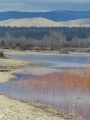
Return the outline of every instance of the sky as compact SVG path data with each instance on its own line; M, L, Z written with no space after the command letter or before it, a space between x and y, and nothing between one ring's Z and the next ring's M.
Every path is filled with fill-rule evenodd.
M39 12L50 11L59 10L63 10L78 11L90 11L90 0L0 0L0 10L1 12L6 11L22 11L35 12Z

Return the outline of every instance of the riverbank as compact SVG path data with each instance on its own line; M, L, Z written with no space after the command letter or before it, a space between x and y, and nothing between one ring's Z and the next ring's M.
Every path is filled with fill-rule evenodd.
M21 51L23 50L20 50L16 49L18 50L6 49L0 49L0 51L4 51L4 53L10 55L10 56L15 55L37 55L35 54L40 55L59 55L57 54L62 55L67 55L71 52L80 52L84 53L82 52L86 53L90 53L90 48L62 48L59 50L25 50Z
M36 108L26 103L23 103L17 100L10 99L2 95L0 95L0 120L64 120L62 119L61 118L57 116L53 116L52 114L45 112L42 110L38 108Z
M8 59L2 59L1 57L0 62L0 83L3 82L7 81L11 78L16 76L13 75L13 73L16 73L23 70L20 68L23 68L25 66L34 64L32 63L34 62L30 62L18 60Z
M56 55L60 54L60 51L55 50L53 51L46 51L40 50L42 51L30 50L23 51L19 50L15 50L5 49L0 49L0 51L3 51L5 55L11 56L14 55L32 55L30 56L37 55ZM62 54L60 55L64 55L66 54Z
M54 110L52 115L46 108L47 111L45 112L44 110L40 109L40 105L38 108L38 105L32 104L34 105L27 104L29 103L24 103L17 100L11 99L3 95L0 95L0 120L63 120L59 115L58 117L55 113L54 115L55 111ZM0 83L5 82L15 77L13 74L14 73L20 72L24 72L22 68L29 65L35 65L35 63L26 61L19 60L5 59L0 59ZM15 54L13 52L15 51L9 51L14 54L11 55ZM6 52L4 53L7 55L9 55Z

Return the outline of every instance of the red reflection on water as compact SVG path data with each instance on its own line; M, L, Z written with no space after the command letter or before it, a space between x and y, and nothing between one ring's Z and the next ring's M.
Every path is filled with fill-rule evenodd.
M89 74L90 69L83 69L83 70L67 71L63 73L58 73L60 72L54 73L52 73L44 75L34 76L34 75L28 78L23 77L21 80L13 81L11 82L14 84L18 87L20 86L27 87L34 87L40 89L38 88L43 89L56 89L60 87L60 86L67 87L72 90L75 89L79 88L83 93L85 91L86 93L87 89L90 93L90 72Z
M59 97L60 95L63 99L64 97L63 102L65 106L66 107L62 106L64 107L62 108L66 108L67 105L68 107L70 103L68 103L68 95L71 94L71 98L70 98L73 102L74 100L75 102L76 98L74 98L74 93L75 93L77 98L79 99L83 99L82 98L78 98L78 93L82 95L83 96L87 94L88 92L90 95L90 68L86 68L82 70L80 70L66 71L62 73L57 72L56 74L56 72L44 75L34 76L32 76L28 78L23 78L20 80L12 81L12 84L16 86L18 89L18 87L29 88L31 87L36 89L39 90L43 91L47 96L47 98L50 92L51 90L52 92L53 96L52 99L53 102L56 96L56 94L57 92ZM76 103L76 104L79 105L76 110L79 114L85 118L86 116L86 118L90 118L90 111L89 113L90 107L90 103L87 103L87 105L83 103L83 106L81 106L80 107L79 103L77 104L77 100ZM58 105L59 107L59 104Z

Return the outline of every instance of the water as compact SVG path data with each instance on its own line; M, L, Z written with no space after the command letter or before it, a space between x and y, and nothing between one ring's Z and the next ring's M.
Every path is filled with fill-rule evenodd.
M25 55L16 55L10 58L13 58L18 59L31 61L43 63L45 66L46 64L48 68L49 67L59 69L65 69L69 68L67 69L74 68L80 68L85 67L89 65L90 65L90 53L79 53L73 52L75 53L71 53L66 55L59 55L61 54L53 55L41 55L33 54L32 52L32 55L28 55L24 56Z
M63 72L54 72L44 75L34 75L30 73L26 74L22 74L20 73L16 74L17 78L18 79L13 79L8 82L2 83L0 85L0 94L4 94L10 97L28 102L33 102L49 105L57 109L58 110L63 109L66 113L75 103L76 107L76 110L78 114L88 119L90 119L90 80L89 82L90 76L87 78L83 76L69 75L67 74L69 73L64 74ZM66 71L70 68L73 72L73 69L79 69L83 70L84 67L90 66L90 54L88 53L72 53L68 55L36 55L22 56L13 56L13 58L17 58L19 59L37 62L39 62L48 67L51 68L62 70L65 69ZM85 72L82 72L83 74L84 75ZM89 68L87 71L90 70ZM85 81L86 79L86 83Z

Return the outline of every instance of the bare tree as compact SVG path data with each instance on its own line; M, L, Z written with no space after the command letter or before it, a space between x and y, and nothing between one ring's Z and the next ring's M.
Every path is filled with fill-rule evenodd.
M44 36L42 44L44 44L44 46L50 47L54 49L62 47L64 47L64 46L66 43L66 37L61 33L63 32L55 32L54 31L50 32L50 35L46 36L47 35Z

